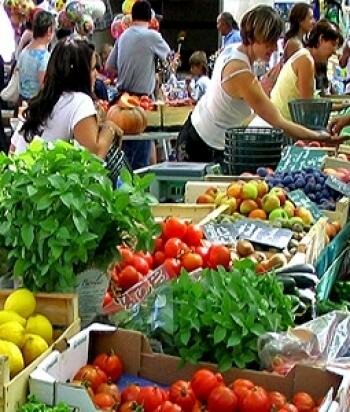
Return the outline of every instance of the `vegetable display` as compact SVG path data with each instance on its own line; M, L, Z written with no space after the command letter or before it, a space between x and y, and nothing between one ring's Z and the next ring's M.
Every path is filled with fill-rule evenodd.
M72 412L72 408L70 408L67 404L63 403L60 403L56 406L50 407L36 400L35 397L31 396L30 398L29 396L28 402L22 406L16 411L19 412Z
M181 357L184 362L196 363L200 361L207 361L217 363L220 370L227 370L233 366L243 368L256 365L258 361L257 344L258 337L266 332L286 330L294 321L292 298L283 294L283 287L272 273L260 277L254 270L254 263L249 260L242 260L235 263L234 269L228 272L222 268L215 270L205 269L198 281L185 272L177 279L162 286L156 294L151 295L146 303L140 307L136 315L129 316L126 312L117 314L114 319L127 329L136 329L161 342L165 353Z
M83 149L74 147L69 143L60 141L46 145L42 141L34 140L25 153L11 157L0 154L0 247L8 251L8 258L13 268L14 276L20 279L27 288L34 291L62 291L71 289L75 284L75 273L98 264L102 266L109 264L115 251L115 245L124 242L145 250L151 248L152 236L157 235L158 227L154 221L149 205L152 197L144 191L152 181L152 176L138 177L132 178L128 172L122 171L123 186L119 190L115 190L100 159Z

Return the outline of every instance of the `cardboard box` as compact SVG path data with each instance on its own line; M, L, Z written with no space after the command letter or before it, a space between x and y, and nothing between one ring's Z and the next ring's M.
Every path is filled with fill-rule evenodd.
M80 330L80 320L78 316L78 299L77 295L69 294L52 294L38 293L36 295L37 305L36 312L44 315L50 320L53 326L55 343L73 336ZM14 412L27 401L29 375L36 367L53 349L53 345L39 357L14 377L10 380L9 363L7 356L0 356L0 412ZM0 307L2 307L7 296L14 290L0 290Z
M68 341L68 348L61 353L57 351L52 352L37 368L30 376L30 390L38 399L50 405L54 405L61 401L65 401L71 406L85 412L92 412L96 411L85 389L67 383L79 369L98 354L112 349L122 358L126 372L158 383L168 385L179 379L189 379L196 370L202 367L207 367L215 371L215 365L202 363L197 365L187 364L184 368L179 368L179 358L162 354L154 353L147 338L139 332L129 331L121 329L117 330L105 325L94 324ZM282 391L290 400L297 391L308 391L316 400L329 393L328 403L320 411L327 411L332 399L332 391L337 395L342 403L335 411L340 412L350 411L348 403L350 398L346 396L349 390L349 376L344 377L334 371L334 372L298 365L285 377L274 374L233 368L223 375L227 384L238 377L250 379L268 390Z

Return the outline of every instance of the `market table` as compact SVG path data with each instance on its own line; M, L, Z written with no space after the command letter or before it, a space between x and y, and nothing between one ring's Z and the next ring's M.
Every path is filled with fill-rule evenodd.
M147 132L136 135L123 135L123 141L131 141L150 140L154 140L158 141L162 144L166 161L170 160L169 159L169 155L171 151L171 141L177 139L178 132L171 132L162 131L158 132Z

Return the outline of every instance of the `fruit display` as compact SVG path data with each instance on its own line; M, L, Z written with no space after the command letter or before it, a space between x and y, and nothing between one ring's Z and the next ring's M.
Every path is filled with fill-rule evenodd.
M3 308L0 312L0 355L4 355L9 357L10 369L11 378L19 373L24 367L28 365L48 349L53 342L53 328L49 320L44 316L35 312L36 308L36 300L34 295L27 289L17 289L8 296L6 300Z
M326 168L322 171L328 176L333 176L337 178L345 183L350 183L350 168Z

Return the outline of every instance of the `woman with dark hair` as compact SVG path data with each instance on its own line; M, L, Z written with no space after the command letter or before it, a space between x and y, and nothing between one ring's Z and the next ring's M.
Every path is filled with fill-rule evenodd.
M75 40L68 38L57 43L49 60L44 84L38 95L29 101L28 107L24 113L25 120L20 133L16 133L12 139L12 144L17 152L25 150L26 142L30 142L35 135L40 135L44 140L49 141L60 139L73 139L93 153L103 158L107 153L114 139L121 136L122 132L113 122L105 121L102 125L98 124L95 107L92 97L92 92L96 77L96 58L94 49L84 40Z
M271 93L271 100L285 118L291 119L288 104L289 101L297 99L309 99L313 98L316 88L315 86L316 64L327 64L328 59L332 56L343 43L343 38L338 27L324 19L316 24L310 33L305 43L306 47L299 50L286 62L282 69L275 85Z
M221 53L216 61L211 81L205 94L199 101L180 132L178 138L178 159L184 161L205 162L218 161L222 160L225 143L225 133L227 129L246 125L251 121L252 110L259 116L274 127L282 129L288 135L297 139L313 140L340 139L336 137L332 138L327 134L322 134L312 131L285 119L271 102L263 90L252 69L254 61L259 60L268 61L277 47L277 42L283 30L283 23L276 10L271 7L262 5L254 8L246 13L241 22L241 28L242 44L237 47L233 45L226 47Z
M303 47L303 42L308 33L311 31L315 23L312 5L305 3L296 3L292 8L290 12L289 19L290 26L288 30L285 35L285 45L283 59L285 63L292 55Z

